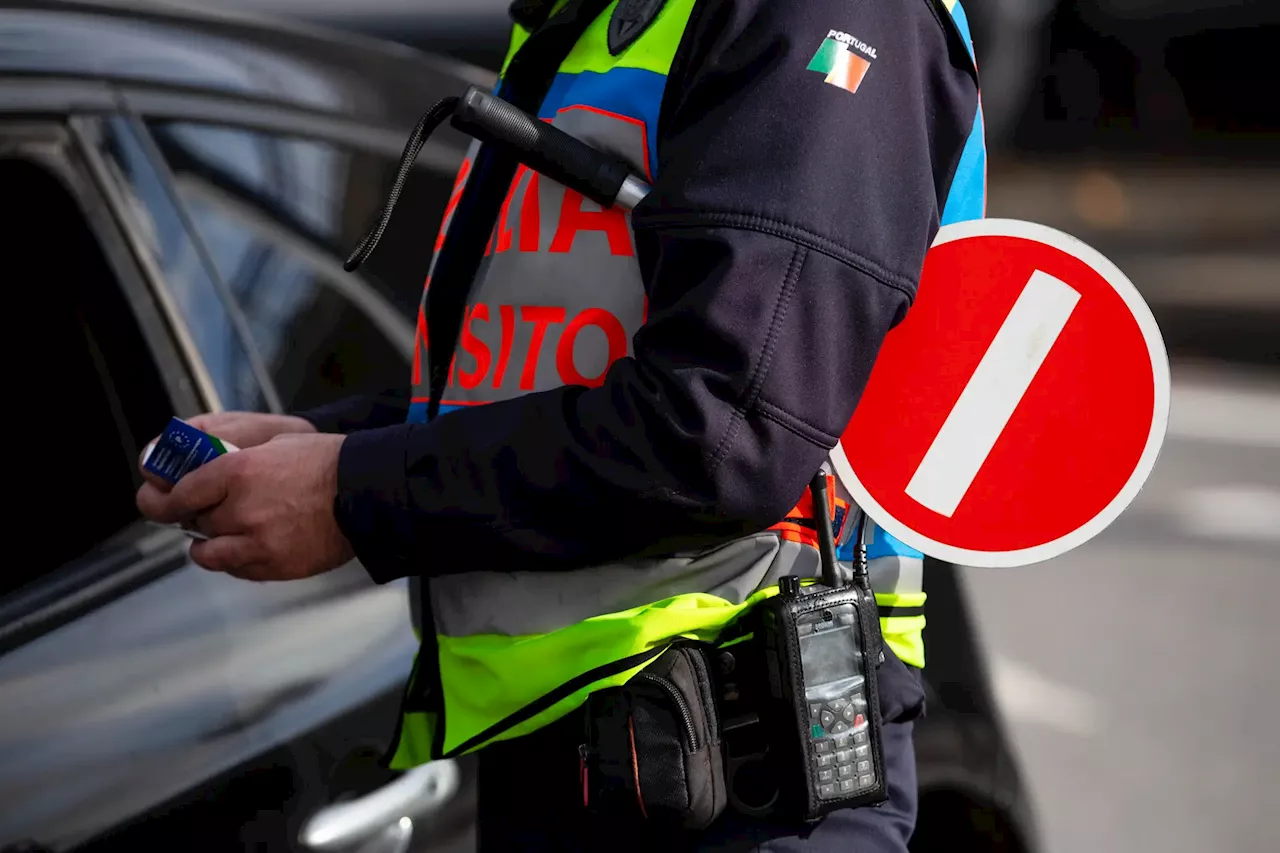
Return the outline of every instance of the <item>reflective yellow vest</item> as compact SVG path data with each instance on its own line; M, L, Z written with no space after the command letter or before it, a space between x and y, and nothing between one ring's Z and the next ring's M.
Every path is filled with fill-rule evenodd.
M624 683L679 637L714 642L749 607L775 592L781 575L820 576L819 559L804 527L784 521L770 529L706 551L563 572L527 572L514 565L449 575L427 581L435 638L418 654L391 766L405 768L475 750L488 743L527 734L577 709L590 692ZM574 191L522 167L513 179L471 292L440 413L568 384L598 385L612 362L630 353L631 339L646 317L647 305L628 214L620 209L603 210ZM669 0L645 32L616 57L606 47L612 3L587 29L563 63L538 117L627 161L638 175L654 180L658 115L669 69L693 9L694 0ZM882 611L881 628L889 647L907 664L924 666L922 555L871 525L869 547L871 582ZM979 114L944 207L942 224L984 215L985 159ZM414 397L409 420L424 420L428 391L424 317L420 310L413 370ZM474 144L459 171L437 245L439 249L478 147ZM944 0L966 43L971 39L960 5ZM435 689L438 669L438 711L427 710L417 698ZM516 24L507 63L530 33ZM851 524L845 524L842 558L849 559ZM836 513L845 521L845 494ZM803 518L805 501L792 513Z

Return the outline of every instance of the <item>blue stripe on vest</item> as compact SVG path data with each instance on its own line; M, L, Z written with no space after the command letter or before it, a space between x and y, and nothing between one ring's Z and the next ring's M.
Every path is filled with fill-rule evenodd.
M406 423L425 423L427 419L427 402L413 402L410 405L406 419ZM438 412L442 415L464 407L456 405L441 404Z
M975 120L956 170L940 220L941 226L969 220L980 219L985 216L986 166L985 138L982 113L980 105Z
M962 153L940 220L941 226L985 217L986 174L986 158L984 124L980 103L972 129ZM951 10L952 17L971 56L976 60L972 43L971 29L964 8L958 1Z
M923 559L923 553L907 545L875 524L872 531L867 547L867 556L869 560L890 556L897 556ZM852 539L837 550L837 558L843 562L851 562L853 558L854 539Z

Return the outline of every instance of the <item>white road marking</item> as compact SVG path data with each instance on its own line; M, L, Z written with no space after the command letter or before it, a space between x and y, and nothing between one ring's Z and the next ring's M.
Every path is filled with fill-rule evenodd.
M1280 393L1196 383L1174 382L1168 435L1177 438L1280 450Z
M907 487L906 494L929 509L948 517L952 516L1029 387L1082 296L1063 281L1039 270L1032 274L922 460Z
M1096 699L1076 689L1052 682L1032 669L1000 655L993 655L991 659L991 671L996 700L1004 716L1015 722L1041 726L1069 735L1088 738L1097 733L1101 717L1101 706Z
M1280 489L1252 484L1230 484L1189 489L1181 493L1174 507L1174 515L1187 532L1204 537L1238 540L1280 541Z

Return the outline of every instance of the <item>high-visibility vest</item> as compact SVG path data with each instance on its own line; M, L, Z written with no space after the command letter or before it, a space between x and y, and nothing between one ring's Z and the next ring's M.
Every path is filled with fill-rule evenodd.
M534 731L576 709L592 691L624 683L679 637L714 642L744 611L775 591L779 576L819 577L820 570L807 496L787 518L772 528L709 550L566 572L524 572L519 565L489 566L426 581L435 632L420 652L408 689L391 766L406 768ZM646 318L647 303L627 211L600 207L544 176L521 167L512 182L469 297L440 413L568 384L599 385L613 361L630 353L632 337ZM615 57L606 46L612 4L592 22L561 65L538 117L628 162L637 174L654 181L658 115L669 70L695 0L669 0L641 36ZM868 551L871 584L882 609L881 629L889 647L907 664L924 666L922 555L871 524ZM985 215L985 156L980 112L943 208L942 225ZM409 420L424 421L429 391L425 316L420 309L413 368L414 397ZM475 144L460 168L437 243L439 249L479 144ZM968 24L958 2L943 0L966 43L971 45ZM830 510L838 523L849 516L846 494L833 489ZM530 33L516 24L503 70ZM851 559L850 525L845 523L841 559ZM431 703L421 697L438 690Z

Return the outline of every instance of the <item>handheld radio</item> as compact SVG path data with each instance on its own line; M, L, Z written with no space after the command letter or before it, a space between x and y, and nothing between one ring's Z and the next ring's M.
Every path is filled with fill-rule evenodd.
M835 809L876 804L887 799L876 670L883 657L878 612L869 581L864 537L865 518L859 522L852 578L846 581L838 568L828 504L826 475L820 471L811 483L822 571L822 584L802 589L798 576L782 577L779 594L762 605L762 626L769 685L771 729L778 741L773 763L778 778L779 808L810 822Z

